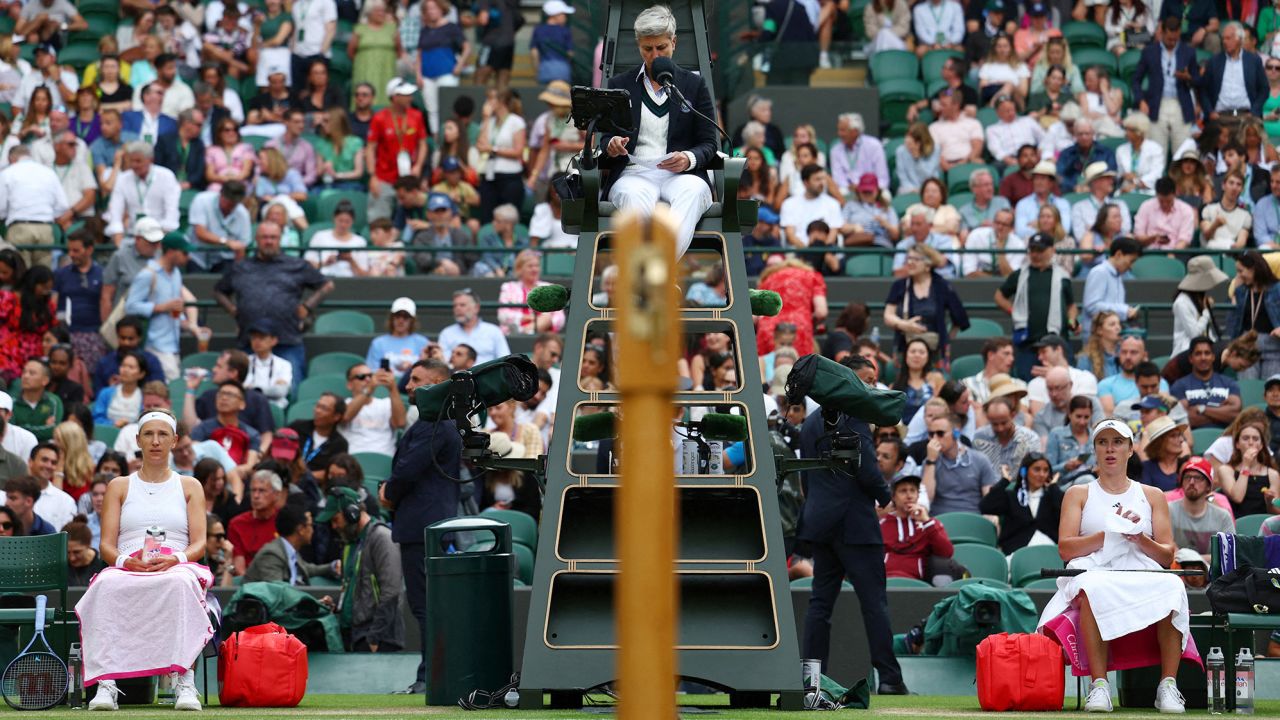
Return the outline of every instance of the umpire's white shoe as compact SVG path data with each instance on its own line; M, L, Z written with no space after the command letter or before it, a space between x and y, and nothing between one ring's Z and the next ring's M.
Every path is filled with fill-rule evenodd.
M1174 677L1163 678L1159 684L1156 693L1155 708L1162 713L1181 714L1185 712L1185 699L1178 689Z
M1090 685L1090 689L1085 702L1084 708L1086 712L1100 712L1111 713L1113 709L1109 684L1105 679L1097 679Z
M103 680L98 682L98 687L95 695L88 705L88 709L92 711L113 711L118 710L117 698L120 692L114 680Z
M194 681L194 672L189 670L182 674L174 674L174 684L175 696L174 709L181 711L200 711L202 708Z

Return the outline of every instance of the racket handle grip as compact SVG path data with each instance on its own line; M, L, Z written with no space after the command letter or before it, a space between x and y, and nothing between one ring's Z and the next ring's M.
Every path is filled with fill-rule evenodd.
M42 594L36 597L35 624L35 632L39 633L44 630L47 601L47 596Z

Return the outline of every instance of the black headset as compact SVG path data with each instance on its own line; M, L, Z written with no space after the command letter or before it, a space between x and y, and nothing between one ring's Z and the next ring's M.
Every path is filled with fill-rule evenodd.
M361 505L356 502L347 502L341 498L339 494L331 492L329 495L329 501L336 503L346 503L341 505L339 511L347 524L354 524L358 522L362 511ZM362 489L357 492L363 496L364 492Z

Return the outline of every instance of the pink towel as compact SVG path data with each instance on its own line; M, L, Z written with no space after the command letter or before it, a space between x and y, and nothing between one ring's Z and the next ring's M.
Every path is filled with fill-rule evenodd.
M151 676L190 669L213 634L205 596L213 581L210 571L203 565L187 562L162 572L146 573L111 567L98 573L75 608L80 623L84 666L84 683L89 686L101 680Z
M1107 671L1116 671L1161 664L1155 626L1148 627L1117 638L1110 641ZM1066 611L1045 623L1041 631L1048 636L1054 639L1062 646L1065 659L1071 665L1074 676L1090 676L1090 670L1088 658L1078 629L1079 613L1078 608L1072 607ZM1182 657L1183 661L1191 661L1204 668L1193 638L1188 634Z

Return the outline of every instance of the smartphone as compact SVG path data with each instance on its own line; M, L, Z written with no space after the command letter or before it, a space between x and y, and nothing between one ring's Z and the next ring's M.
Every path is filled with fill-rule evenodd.
M390 364L390 359L383 357L380 362L380 369L388 371L391 369Z

